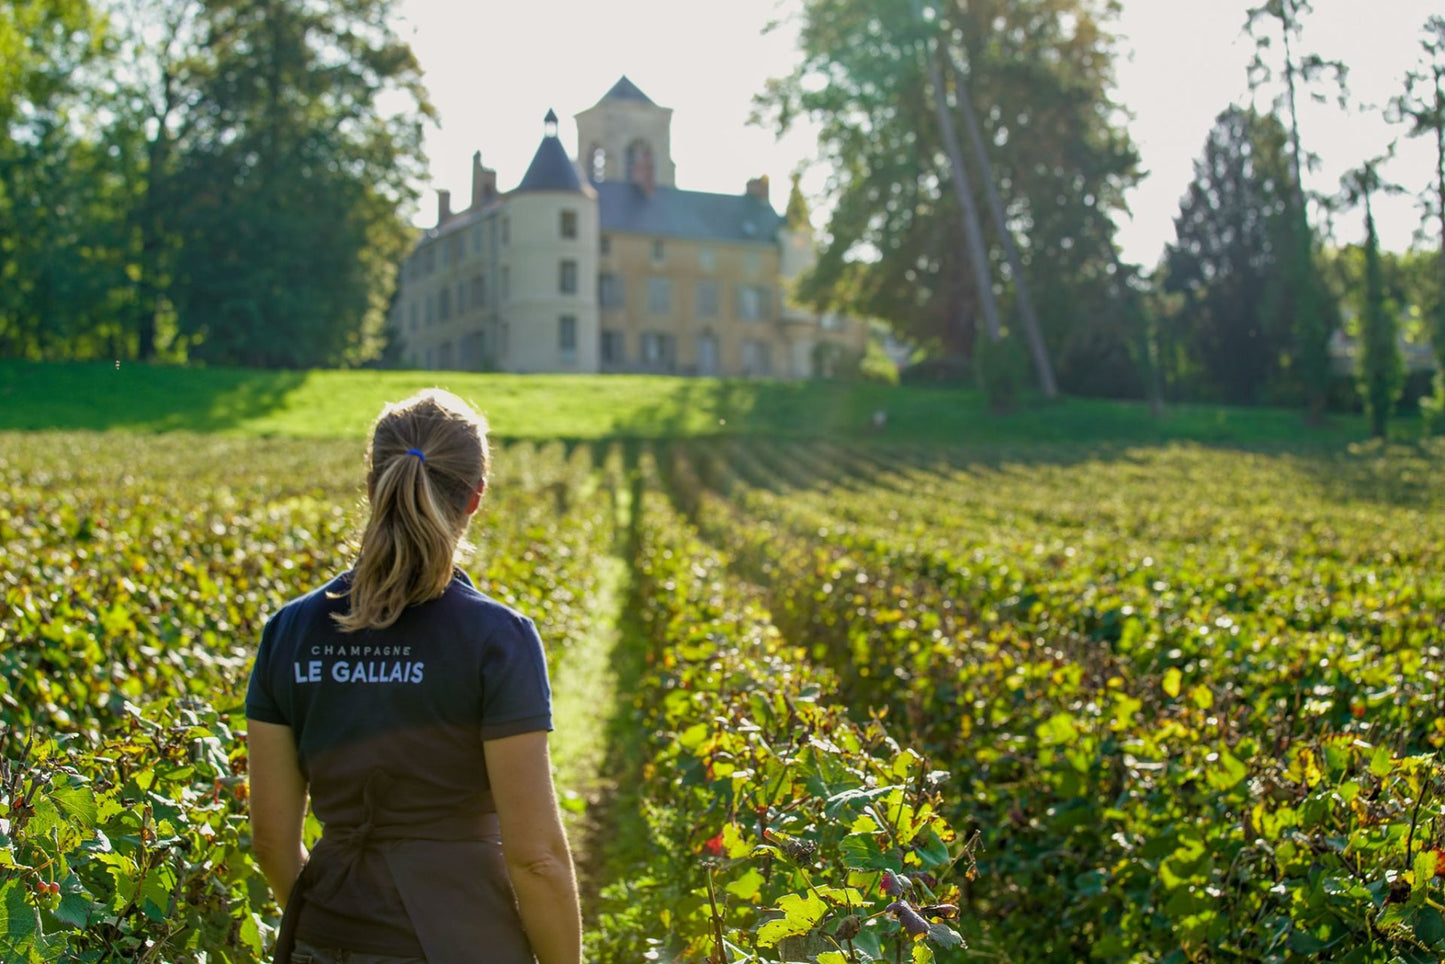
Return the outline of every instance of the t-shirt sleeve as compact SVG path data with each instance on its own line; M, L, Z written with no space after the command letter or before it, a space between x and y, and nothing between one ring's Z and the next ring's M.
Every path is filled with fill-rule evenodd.
M528 732L552 729L551 694L543 646L532 620L509 613L486 642L483 657L481 736L483 740L496 739Z
M278 617L274 615L265 625L249 682L245 702L246 717L263 722L290 726L291 722L283 713L276 697L274 670Z

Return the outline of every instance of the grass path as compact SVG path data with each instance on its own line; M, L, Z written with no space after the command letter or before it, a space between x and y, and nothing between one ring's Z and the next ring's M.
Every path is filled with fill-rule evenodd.
M618 542L608 556L598 560L601 587L596 600L596 617L593 634L576 644L560 661L552 680L555 731L551 747L558 790L584 898L595 896L603 882L597 878L602 870L607 827L615 817L610 810L619 784L609 765L620 703L625 698L619 688L618 657L630 630L623 611L630 596L631 577L624 540L629 537L631 521L629 492L618 492L617 517Z
M586 811L604 795L607 778L602 771L606 752L606 737L618 700L617 679L611 663L618 636L616 617L620 607L620 591L626 575L624 561L613 555L599 561L603 589L599 594L596 628L593 634L565 654L552 679L555 734L551 746L557 786L574 851L586 843ZM585 855L577 854L580 865Z

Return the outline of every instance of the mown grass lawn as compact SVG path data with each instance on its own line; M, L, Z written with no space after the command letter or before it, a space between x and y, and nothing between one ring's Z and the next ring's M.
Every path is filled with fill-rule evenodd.
M468 398L487 414L497 436L513 438L664 438L731 435L987 444L1022 442L1154 442L1174 439L1239 444L1311 443L1340 444L1365 438L1368 429L1360 416L1331 416L1322 427L1309 427L1296 410L1198 405L1174 406L1156 420L1142 403L1071 399L1051 403L1027 399L1015 413L992 414L975 391L852 383L754 381L633 375L527 375L415 371L264 371L230 368L192 368L104 363L36 363L0 361L0 430L193 431L255 436L361 437L384 402L436 384ZM887 414L885 427L876 430L872 421L879 410ZM1415 434L1414 425L1403 423L1400 434Z

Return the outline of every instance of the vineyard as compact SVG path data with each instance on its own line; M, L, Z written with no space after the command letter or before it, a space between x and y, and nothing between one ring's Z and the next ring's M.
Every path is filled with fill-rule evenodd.
M603 660L614 680L597 726L606 752L570 799L592 962L1292 961L1438 961L1445 957L1445 705L1440 682L1445 643L1445 449L1429 443L1385 449L1008 446L994 449L739 440L653 442L514 442L502 447L465 566L480 588L536 617L559 684L598 660L599 624L613 627ZM358 442L47 433L0 435L0 961L248 962L263 959L279 916L249 855L242 692L260 627L269 612L343 568L362 512ZM558 726L559 758L580 733Z

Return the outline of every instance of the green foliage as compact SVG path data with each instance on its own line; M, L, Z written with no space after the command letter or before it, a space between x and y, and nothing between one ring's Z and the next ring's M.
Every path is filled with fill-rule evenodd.
M975 347L975 367L978 382L983 388L990 410L996 413L1012 412L1017 407L1028 376L1028 360L1021 336L1004 328L1001 340L996 342L981 338Z
M1136 176L1134 151L1125 131L1108 123L1113 47L1107 28L1108 11L1084 2L1047 2L923 4L902 0L808 0L800 12L800 63L790 75L771 80L756 102L760 116L782 131L804 116L819 125L820 148L838 183L824 250L799 293L807 301L889 321L900 331L951 356L971 354L980 299L960 232L960 213L925 67L925 44L936 38L986 119L984 139L994 146L989 160L1011 216L1029 228L1017 237L1052 354L1111 314L1106 273L1111 225L1100 213L1119 209L1123 192ZM984 212L986 188L976 170L969 176ZM984 239L998 251L997 234Z
M0 352L12 358L148 358L160 355L269 366L350 365L378 356L396 266L411 238L405 217L421 167L421 122L432 115L414 56L392 31L393 0L371 0L318 6L294 0L166 0L150 4L100 1L9 5L0 22L0 52L18 43L26 53L0 71L0 217L17 228L0 237Z
M263 879L251 861L246 797L244 736L235 731L246 674L263 619L286 599L315 587L346 564L346 536L356 531L361 503L358 443L240 441L188 436L154 438L47 435L7 437L0 453L0 532L7 549L0 561L0 667L0 957L9 962L128 960L250 962L261 958L278 920ZM503 446L473 538L479 550L465 565L481 589L536 616L554 666L591 627L598 581L593 560L611 545L614 461L598 473L589 447Z
M1280 374L1280 362L1289 344L1291 307L1284 302L1297 295L1296 275L1301 252L1295 243L1290 213L1291 186L1285 129L1274 117L1231 106L1217 117L1176 220L1176 239L1167 250L1166 290L1183 297L1172 341L1187 345L1186 354L1201 367L1202 384L1194 392L1240 404L1261 401Z
M1179 448L1080 458L1066 450L981 459L934 450L899 450L867 457L853 449L736 445L689 453L702 485L672 473L701 532L731 556L738 579L766 586L762 598L784 638L806 640L809 659L838 673L838 698L851 705L883 705L895 739L938 762L964 760L942 811L952 826L981 828L981 849L963 920L985 922L1033 960L1301 959L1335 955L1353 961L1435 960L1445 948L1438 910L1442 768L1436 756L1445 732L1428 672L1445 585L1428 573L1441 532L1435 479L1445 451L1371 448L1330 455L1269 455Z
M1365 197L1366 211L1365 274L1365 307L1359 340L1358 375L1359 387L1371 425L1372 434L1381 438L1385 437L1388 415L1397 402L1404 383L1404 367L1398 344L1397 308L1387 297L1382 276L1377 235L1367 193Z
M633 701L642 729L651 735L636 792L653 849L615 856L588 953L599 960L627 961L638 959L819 962L891 960L907 952L913 961L950 960L963 942L953 923L971 855L939 812L950 776L893 739L881 718L857 722L830 695L837 685L833 673L813 667L805 651L781 638L755 594L728 576L725 558L700 540L668 502L649 456L643 459L637 566L639 608L653 648Z

